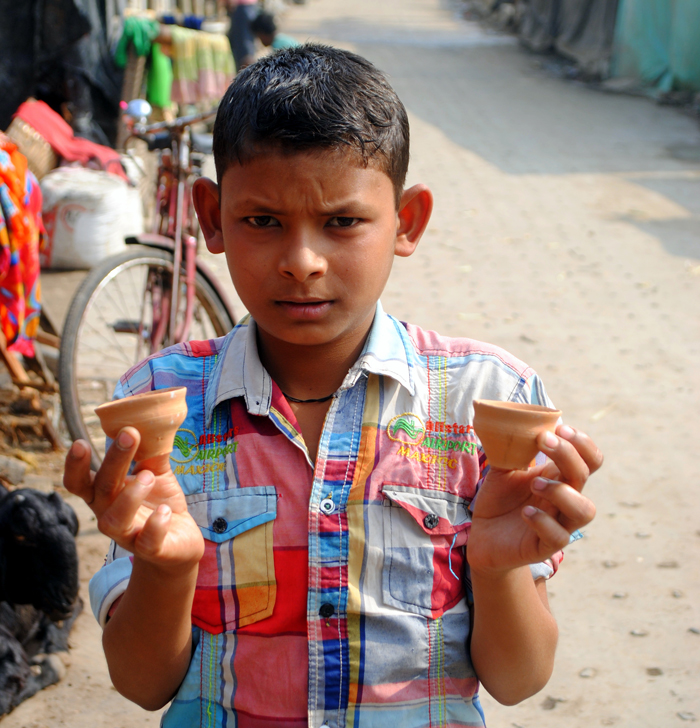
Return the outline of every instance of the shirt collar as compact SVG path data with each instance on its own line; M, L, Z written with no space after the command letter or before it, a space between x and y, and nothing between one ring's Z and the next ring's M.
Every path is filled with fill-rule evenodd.
M249 414L268 416L272 397L272 379L261 363L258 354L255 321L248 315L242 319L226 337L213 368L205 396L205 411L206 427L210 426L213 411L221 402L239 396L244 396ZM346 376L339 390L351 389L365 372L392 377L409 391L412 396L415 392L414 373L416 354L404 326L386 313L378 301L372 327L362 352Z
M340 390L352 387L364 372L391 377L408 390L411 395L415 394L414 370L417 362L415 349L403 325L393 317L385 313L380 302L377 302L375 317L364 348L357 361L349 371Z
M206 427L210 426L214 408L223 401L242 395L246 402L246 408L250 414L264 416L268 414L272 395L272 379L261 363L258 354L256 334L256 324L249 314L241 320L227 336L211 373L205 397L205 415Z

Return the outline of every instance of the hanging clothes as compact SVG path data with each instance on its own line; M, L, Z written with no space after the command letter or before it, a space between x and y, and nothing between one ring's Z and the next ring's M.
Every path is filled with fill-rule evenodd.
M172 100L182 104L192 104L200 102L216 102L223 96L235 73L233 58L228 38L223 35L177 27L172 27L172 51L173 71Z
M45 242L45 233L41 217L42 199L40 187L34 175L27 167L27 161L10 138L0 132L0 324L11 351L30 357L34 356L33 340L38 329L41 307L39 251Z

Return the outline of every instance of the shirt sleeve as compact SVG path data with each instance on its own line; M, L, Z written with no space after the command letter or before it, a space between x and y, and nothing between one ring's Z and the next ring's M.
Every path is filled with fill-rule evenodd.
M112 542L104 565L91 579L89 583L89 594L92 611L99 624L104 628L112 604L126 591L132 571L132 555Z

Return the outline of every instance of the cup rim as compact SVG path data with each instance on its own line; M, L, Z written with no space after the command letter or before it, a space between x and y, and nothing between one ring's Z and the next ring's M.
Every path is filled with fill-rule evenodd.
M110 401L96 407L94 411L99 417L101 412L123 405L131 404L136 400L140 400L147 397L154 398L159 395L181 391L186 392L188 387L182 386L175 386L161 389L157 389L139 393ZM165 399L173 398L171 397Z
M514 412L520 412L530 414L541 414L546 415L553 414L561 415L561 410L540 405L536 405L527 403L512 402L499 400L491 400L477 399L473 400L474 410L478 408Z

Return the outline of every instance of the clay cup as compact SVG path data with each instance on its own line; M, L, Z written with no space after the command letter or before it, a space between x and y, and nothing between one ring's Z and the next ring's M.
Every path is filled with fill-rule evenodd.
M562 411L536 405L487 400L474 400L474 429L479 438L490 465L507 470L527 470L538 452L537 437L539 433L547 430L553 433Z
M141 436L140 444L135 454L135 461L143 461L158 455L169 454L172 450L175 434L187 415L186 395L187 387L172 387L130 396L101 405L95 409L104 431L108 437L115 439L122 428L132 426L138 430Z

